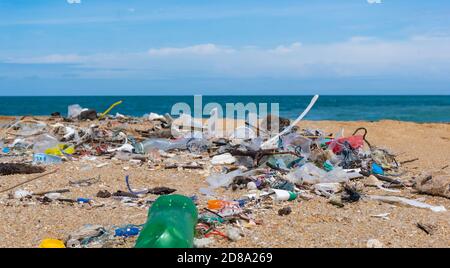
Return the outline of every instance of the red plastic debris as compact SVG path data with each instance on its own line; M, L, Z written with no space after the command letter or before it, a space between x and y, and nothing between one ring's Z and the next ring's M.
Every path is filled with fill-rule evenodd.
M334 140L328 143L329 149L331 149L335 154L339 154L342 150L343 146L342 145L347 141L353 149L357 149L362 147L364 142L363 137L362 135L356 135L354 136L347 137L343 138L340 138L336 140Z

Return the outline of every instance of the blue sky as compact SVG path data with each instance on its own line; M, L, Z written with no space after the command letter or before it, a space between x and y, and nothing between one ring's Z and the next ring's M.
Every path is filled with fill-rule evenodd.
M181 94L185 95L200 94L335 94L450 94L450 1L383 0L245 1L225 0L153 1L135 0L123 1L89 0L0 0L0 95L90 95L141 94L150 95Z

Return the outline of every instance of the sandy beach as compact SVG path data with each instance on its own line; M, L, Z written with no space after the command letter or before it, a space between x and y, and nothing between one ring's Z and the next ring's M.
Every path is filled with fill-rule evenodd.
M200 188L207 186L205 172L201 169L166 169L145 164L138 165L127 161L115 161L101 156L91 161L85 160L71 161L58 165L46 167L46 171L58 169L55 173L26 184L18 188L34 192L42 192L57 189L70 189L64 196L68 198L86 197L94 199L93 205L56 202L45 204L40 203L35 200L25 200L8 199L8 193L3 193L0 197L0 247L37 247L42 239L49 238L64 239L72 232L87 224L99 224L105 226L131 224L143 224L147 217L147 208L127 206L114 199L104 199L95 197L99 190L107 190L112 193L119 190L127 191L124 176L129 175L134 188L148 188L164 186L176 189L177 193L189 196L198 195L199 208L206 206L207 198L198 192ZM300 199L280 204L268 203L265 208L255 211L255 218L262 222L258 225L246 226L244 230L244 237L235 243L216 236L212 247L366 247L368 239L377 239L386 247L450 247L450 211L436 213L430 210L396 205L367 200L347 204L341 209L327 202L324 197L314 195L310 200ZM368 131L367 139L376 146L386 148L395 153L399 162L418 158L418 160L404 165L402 169L405 173L401 175L402 180L409 181L423 172L443 169L450 173L450 124L436 123L416 123L393 121L365 122L301 121L300 128L319 128L328 133L337 133L342 127L347 135L351 135L356 128L365 127ZM366 194L393 195L420 200L429 204L443 206L450 210L450 199L416 193L412 188L402 188L400 193L390 193L374 188L364 188ZM0 177L0 190L5 189L35 176L36 174L27 175L9 175ZM218 189L217 198L232 199L245 194L247 190ZM68 182L94 177L100 177L100 182L86 187L74 187ZM106 244L105 247L133 247L135 238L129 238L120 243ZM432 234L428 234L417 227L417 223L430 224L436 227ZM278 209L287 205L292 208L292 214L282 217L277 214ZM2 156L1 162L13 162L19 160L6 156ZM388 220L372 216L389 212ZM207 156L203 156L203 161L208 161ZM3 122L9 118L2 118ZM29 155L26 160L31 161Z

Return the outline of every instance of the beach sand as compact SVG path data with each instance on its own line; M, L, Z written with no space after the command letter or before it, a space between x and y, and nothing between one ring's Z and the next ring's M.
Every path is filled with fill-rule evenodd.
M203 170L150 170L147 164L138 166L128 162L106 160L100 157L97 162L82 161L66 162L53 168L59 168L57 172L27 184L18 188L36 192L66 188L71 190L63 196L70 198L84 197L93 198L96 204L104 204L98 207L86 205L53 202L47 205L34 201L23 201L8 199L6 193L0 197L0 247L37 247L42 239L47 238L65 239L69 233L77 230L85 224L98 224L106 226L130 224L141 224L146 221L147 209L136 207L128 207L115 200L95 198L98 190L107 190L112 193L118 190L126 191L124 176L129 174L133 188L150 188L158 186L165 186L177 189L177 194L198 195L200 207L205 207L207 199L199 193L199 188L207 186ZM389 204L365 200L347 204L342 209L329 204L325 198L314 195L313 199L308 201L300 199L280 204L268 203L266 210L256 210L255 215L263 224L244 228L244 237L237 242L233 242L217 237L211 247L365 247L368 239L377 239L386 247L450 247L450 211L437 213L427 209L389 205ZM395 121L363 122L305 121L300 123L301 127L318 128L330 133L335 133L343 128L348 136L358 127L368 128L367 138L371 144L389 149L397 154L399 162L416 158L420 159L404 165L406 172L401 178L409 179L425 171L438 170L450 164L450 124L437 124L431 123L421 124ZM373 188L366 188L365 193L385 195L396 195L415 199L419 198L426 203L443 206L450 210L450 199L419 194L409 188L401 190L401 193L390 193ZM0 177L0 191L35 176L36 175L13 175ZM101 182L88 187L71 187L68 182L100 176ZM230 190L221 189L217 191L218 197L228 199L245 194L247 190ZM417 222L436 225L436 230L431 236L417 227ZM286 206L292 207L292 214L282 217L277 214L278 209ZM108 245L116 247L133 247L135 239L130 237L121 245ZM370 215L389 213L389 219L374 218ZM95 166L103 161L111 164L100 168ZM54 169L47 166L47 171Z

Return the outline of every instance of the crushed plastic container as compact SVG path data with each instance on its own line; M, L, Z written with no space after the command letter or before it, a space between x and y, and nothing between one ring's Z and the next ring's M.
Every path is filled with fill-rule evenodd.
M188 197L180 195L166 195L158 198L153 204L149 210L148 219L137 240L135 247L138 248L193 248L194 232L198 217L198 211L193 201Z

